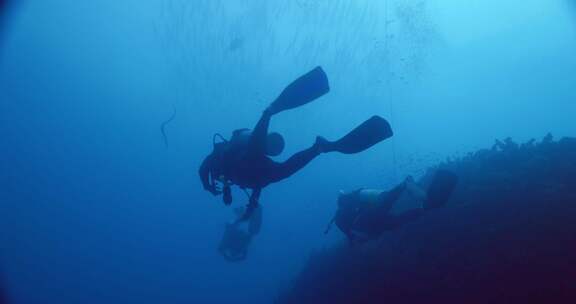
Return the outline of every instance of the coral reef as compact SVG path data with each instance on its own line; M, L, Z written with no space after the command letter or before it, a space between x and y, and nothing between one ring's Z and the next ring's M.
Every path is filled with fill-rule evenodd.
M385 235L378 241L357 248L349 247L346 243L315 253L290 287L277 298L278 303L439 303L576 303L576 139L564 138L555 142L550 134L540 142L532 141L520 145L509 139L497 142L492 149L481 150L458 159L447 161L437 167L452 170L460 176L460 183L447 207L434 211L418 221ZM432 168L423 179L425 183L436 168Z

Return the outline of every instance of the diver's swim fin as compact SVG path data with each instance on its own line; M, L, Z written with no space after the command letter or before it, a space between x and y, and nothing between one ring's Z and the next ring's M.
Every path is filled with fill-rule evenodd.
M384 140L393 136L393 132L388 122L383 118L379 116L374 116L367 120L343 137L335 142L328 142L326 149L322 149L325 152L335 151L346 154L352 154L361 152Z
M435 174L429 187L427 193L427 199L424 204L424 209L437 208L444 206L450 197L457 185L458 181L458 177L453 173L449 171L445 170L438 170Z
M294 81L284 89L280 95L269 107L271 114L275 114L285 110L292 109L308 103L316 99L329 92L330 89L327 77L322 68L319 66Z

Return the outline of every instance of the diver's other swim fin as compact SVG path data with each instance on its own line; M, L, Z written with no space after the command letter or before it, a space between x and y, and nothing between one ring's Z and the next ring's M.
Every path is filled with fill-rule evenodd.
M453 173L449 171L445 170L438 170L435 174L429 187L427 191L427 199L424 204L424 209L437 208L444 206L450 197L457 185L458 181L458 177Z
M300 77L289 84L269 107L271 114L275 114L280 112L298 107L308 103L316 99L329 92L330 89L327 77L322 68L318 66L311 71Z
M326 149L321 149L325 152L335 151L346 154L352 154L361 152L384 140L393 136L393 132L388 122L384 118L375 115L361 124L346 135L340 139L334 142L328 142Z

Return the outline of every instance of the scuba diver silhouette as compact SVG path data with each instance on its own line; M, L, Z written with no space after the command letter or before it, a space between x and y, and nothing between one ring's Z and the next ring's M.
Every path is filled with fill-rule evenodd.
M346 235L350 243L363 242L378 238L383 232L393 230L418 219L430 210L443 207L449 199L458 182L458 177L449 171L439 169L432 178L430 186L425 190L415 182L411 176L407 177L403 182L389 191L361 188L348 193L340 192L338 199L338 208L325 233L328 233L333 223ZM404 193L410 194L411 199L420 203L422 207L407 210L395 215L391 210Z
M279 97L266 108L253 130L245 129L235 130L230 140L226 140L219 134L214 135L214 148L212 153L205 158L199 170L200 179L205 189L215 195L223 194L223 200L226 205L230 205L232 201L230 185L236 185L243 189L251 189L248 206L242 220L248 219L253 211L257 206L262 189L272 183L278 182L289 177L304 167L312 160L322 153L335 152L351 154L363 151L393 135L391 128L386 120L378 116L374 116L364 122L339 140L335 141L329 141L319 135L312 146L291 156L288 160L281 162L274 161L269 157L278 155L284 150L284 139L279 133L268 133L269 121L275 114L304 105L320 97L329 92L329 86L327 77L321 67L317 67L294 81L283 90ZM217 137L222 141L216 143ZM221 191L218 183L222 184Z

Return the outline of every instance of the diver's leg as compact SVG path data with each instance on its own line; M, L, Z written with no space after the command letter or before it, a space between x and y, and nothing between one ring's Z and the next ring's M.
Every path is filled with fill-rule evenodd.
M307 165L311 161L320 154L320 152L317 144L314 144L313 146L305 150L299 152L293 155L287 160L282 163L277 164L270 173L270 182L277 182L286 178L292 175Z
M262 114L258 122L254 128L251 135L248 146L248 153L252 155L264 155L266 151L266 139L268 134L268 130L270 121L272 115L270 110L266 109Z

